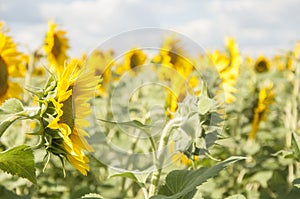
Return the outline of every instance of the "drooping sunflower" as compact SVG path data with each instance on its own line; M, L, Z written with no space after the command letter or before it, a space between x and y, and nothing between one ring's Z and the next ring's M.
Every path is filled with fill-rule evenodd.
M260 123L266 119L267 113L269 109L270 103L271 105L274 101L273 85L274 84L270 83L264 87L260 90L258 99L257 104L254 110L254 116L252 122L252 127L251 131L249 135L249 139L255 139L256 134L258 130Z
M94 71L92 70L85 72L83 67L79 65L77 60L71 60L65 67L62 72L58 74L57 90L54 98L47 99L52 103L56 113L54 119L48 124L47 128L58 131L62 141L63 150L66 152L65 155L68 161L85 176L89 168L88 164L89 160L83 151L92 152L93 148L90 146L85 138L88 134L83 128L89 125L85 118L91 114L91 109L88 100L92 98L96 87L99 82L99 78L94 75Z
M179 74L186 78L190 75L190 74L194 69L193 63L188 59L187 54L184 50L181 44L179 39L178 39L173 36L170 37L165 39L162 45L160 50L159 55L157 55L153 58L152 62L161 64L168 67L171 67L178 71Z
M155 59L153 60L158 59L159 55L165 64L166 62L167 59L169 63L175 66L181 61L182 57L185 53L186 52L184 52L179 39L178 39L173 36L170 37L166 38L163 43L160 50L160 54L157 56L153 58Z
M125 54L124 59L124 63L123 63L116 68L116 73L120 75L124 73L125 71L129 71L133 69L136 71L137 70L139 70L135 67L141 66L145 63L147 58L146 54L142 51L142 49L137 48L133 48Z
M216 51L212 53L213 54L208 53L210 58L216 67L218 72L221 80L225 95L225 102L229 104L230 103L234 102L236 99L234 95L237 91L235 87L240 70L241 61L241 57L239 52L238 47L234 39L230 38L226 38L226 45L227 53L223 53L219 51Z
M254 68L255 66L255 71L259 73L263 73L269 71L270 67L271 67L271 63L270 62L264 55L260 55L257 59Z
M47 33L46 34L43 48L47 56L49 63L57 69L61 74L64 68L64 63L67 58L68 58L67 53L68 48L69 50L69 44L68 40L65 35L66 35L66 32L62 30L58 30L56 29L57 25L51 21L49 21L49 29Z
M0 22L0 77L0 104L2 104L6 99L14 97L17 98L21 98L20 94L23 92L22 88L16 83L11 81L10 78L13 77L19 77L20 75L18 68L20 67L20 59L21 53L17 51L16 45L13 41L11 37L7 36L2 28L3 28L3 23Z
M161 47L159 54L155 56L152 60L153 63L158 64L163 67L159 67L158 71L158 75L160 79L170 82L170 88L172 91L167 94L166 99L166 103L167 115L172 118L172 114L177 110L177 103L182 101L185 97L188 87L193 88L197 86L198 82L197 78L191 74L194 72L194 65L187 56L186 53L181 45L180 40L172 36L165 39Z
M87 60L87 66L89 66L95 69L95 74L96 76L100 76L102 80L101 83L101 87L99 88L100 94L106 94L107 92L108 86L110 82L111 78L111 68L114 64L114 58L113 60L114 53L112 50L105 52L98 50L94 50L91 54L91 55Z

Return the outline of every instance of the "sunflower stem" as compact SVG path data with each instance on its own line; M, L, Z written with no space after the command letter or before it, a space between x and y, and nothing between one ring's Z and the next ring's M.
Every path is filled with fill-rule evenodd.
M32 79L31 76L33 72L34 68L35 60L35 54L37 53L33 53L30 57L30 60L28 64L28 69L26 73L24 82L25 88L31 85L30 84L30 83ZM28 104L29 96L29 92L24 92L23 99L26 104Z
M25 88L30 85L30 82L32 78L31 79L31 75L34 69L35 53L34 53L30 56L30 60L28 64L28 69L26 73L24 82ZM26 105L28 105L29 101L29 92L27 92L25 91L23 96L23 100ZM28 126L26 121L22 121L22 123L21 132L25 132L28 131ZM24 135L24 139L25 141L25 137Z
M300 84L299 78L300 72L300 68L297 63L297 65L293 67L295 68L293 82L293 86L292 95L291 99L287 102L285 109L286 114L285 115L285 126L287 130L285 143L286 147L287 150L291 149L292 143L291 144L292 138L292 132L297 132L298 127L297 122L298 124L298 99ZM294 179L294 174L295 170L293 161L288 166L288 172L287 181L291 184Z
M154 162L156 169L152 175L150 183L149 193L148 196L150 197L156 194L160 178L161 175L164 162L165 155L164 150L165 146L167 146L169 139L170 136L173 129L182 125L183 120L184 122L183 118L179 117L181 118L175 118L169 121L164 128L162 132L162 134L160 138L159 145L156 152L154 159Z

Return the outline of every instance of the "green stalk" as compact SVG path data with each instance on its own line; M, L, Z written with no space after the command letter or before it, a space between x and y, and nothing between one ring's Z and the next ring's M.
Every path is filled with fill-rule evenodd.
M295 67L294 80L293 85L294 85L292 93L292 98L291 100L287 102L286 109L286 120L285 125L288 131L287 130L286 137L286 148L289 149L291 148L292 132L296 132L298 127L297 128L298 116L298 99L300 84L299 78L300 74L300 68L297 63ZM291 184L294 179L294 163L290 163L288 166L288 177L287 177L289 184L290 182Z
M28 64L28 69L26 73L24 82L25 88L29 86L30 86L31 81L32 77L31 76L34 69L34 64L35 58L34 54L36 53L34 53L30 56L30 60L31 60ZM26 105L30 104L29 103L29 100L30 96L28 91L25 91L23 96L23 100ZM22 121L22 123L21 132L24 133L28 131L29 130L29 126L28 126L26 121ZM23 139L22 141L24 142L26 138L23 135Z
M149 194L148 193L149 197L150 197L156 194L158 185L162 171L163 166L164 162L165 154L163 151L165 147L168 143L170 135L173 129L182 125L183 119L184 118L174 118L167 123L162 132L162 134L160 138L159 145L157 149L156 154L154 158L154 162L156 169L152 175L150 183Z

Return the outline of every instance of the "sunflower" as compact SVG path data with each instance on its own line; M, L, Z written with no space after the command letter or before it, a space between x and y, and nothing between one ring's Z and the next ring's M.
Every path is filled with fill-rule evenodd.
M152 62L164 65L165 66L173 68L181 75L186 78L187 78L194 69L193 63L188 59L187 60L186 54L188 54L184 51L179 39L176 39L173 35L172 37L166 38L163 43L160 50L159 55L156 55L152 60Z
M125 71L129 71L133 69L136 71L137 70L136 67L141 66L146 62L147 57L145 53L140 49L136 48L133 48L125 54L124 59L124 63L116 68L116 73L120 75L124 73Z
M293 51L293 56L296 58L294 59L299 59L300 55L300 42L298 42L295 47Z
M269 71L270 67L271 67L271 63L270 62L265 56L261 55L257 58L255 65L255 71L259 73L263 73Z
M225 102L229 104L230 103L234 102L236 99L234 95L237 91L235 87L239 74L241 62L241 59L236 42L231 38L227 38L226 41L226 45L227 53L223 53L219 51L216 51L211 54L208 52L210 58L216 67L220 77L225 95Z
M160 79L170 82L170 88L172 91L167 94L166 99L166 103L167 115L171 118L173 117L173 113L177 110L177 103L182 101L184 99L187 92L187 89L186 85L193 89L199 84L198 79L194 76L192 74L194 70L194 66L192 62L186 57L186 53L183 49L180 43L180 40L172 36L165 39L160 49L159 54L155 56L152 60L153 63L163 66L158 68L158 75Z
M198 159L199 161L199 156L191 155L193 156L188 157L185 153L181 152L178 151L178 152L173 155L172 158L172 162L177 166L185 165L183 166L188 167L189 167L193 165L193 162L197 161ZM173 153L175 149L175 143L173 140L170 144L170 148L169 149L171 153Z
M18 68L20 67L20 59L21 53L18 52L16 48L16 44L13 42L12 38L6 35L4 30L3 29L3 23L0 22L0 104L2 104L6 99L14 97L16 98L20 98L20 95L23 91L21 87L16 83L10 81L10 77L19 77L20 75Z
M249 135L249 139L254 139L255 137L260 124L260 123L266 119L267 113L269 109L269 105L273 103L274 101L273 85L274 84L270 83L264 87L260 90L258 100L257 105L254 110L254 116L252 122L252 127L251 131Z
M106 94L107 92L108 86L110 82L111 78L111 68L114 64L114 58L113 60L114 52L110 50L110 51L105 52L98 50L94 50L91 54L91 55L87 60L87 66L94 68L95 68L95 74L96 76L100 76L102 78L101 85L100 90L99 88L100 94Z
M56 30L57 25L51 21L49 21L49 29L47 33L46 34L43 48L47 56L49 63L55 67L57 71L62 72L64 68L64 63L65 61L68 57L66 53L69 48L68 40L65 36L66 32L62 30Z
M165 39L164 42L161 47L160 54L163 58L169 57L167 58L172 65L175 66L180 62L184 53L183 49L180 43L180 40L175 38L176 37L172 36L170 37Z
M62 73L59 73L58 77L56 97L48 99L55 109L56 115L52 121L48 124L48 128L59 131L63 141L63 148L66 153L66 157L69 162L84 175L87 175L89 168L88 164L89 160L83 151L92 152L93 148L88 143L84 137L89 135L83 128L90 124L84 119L91 114L91 108L87 101L92 97L99 80L99 78L93 75L95 71L91 70L85 73L84 68L78 64L78 60L72 60L67 63Z

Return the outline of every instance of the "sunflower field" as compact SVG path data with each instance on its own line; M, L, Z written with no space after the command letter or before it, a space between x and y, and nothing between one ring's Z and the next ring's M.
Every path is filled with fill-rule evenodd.
M98 48L79 57L69 57L70 46L67 32L60 26L50 20L44 39L39 48L32 52L21 51L22 45L16 44L5 22L0 22L0 199L90 199L94 198L111 199L139 198L162 199L300 199L300 111L300 43L296 43L293 49L270 56L260 55L256 57L243 56L234 38L225 38L224 47L218 50L203 49L192 55L186 47L185 40L175 34L164 35L158 47L146 47L135 44L126 49Z

